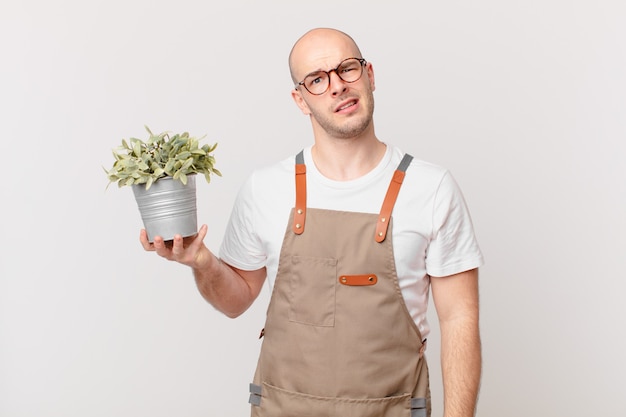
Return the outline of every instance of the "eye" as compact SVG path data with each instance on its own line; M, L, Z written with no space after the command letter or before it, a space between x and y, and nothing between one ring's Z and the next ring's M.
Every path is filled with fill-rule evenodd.
M351 61L345 63L340 67L339 71L342 73L347 73L351 71L357 70L360 63L359 62L355 60L351 60Z
M313 74L308 76L305 80L306 86L308 87L316 85L321 83L324 81L325 75L324 73L316 73L318 74Z

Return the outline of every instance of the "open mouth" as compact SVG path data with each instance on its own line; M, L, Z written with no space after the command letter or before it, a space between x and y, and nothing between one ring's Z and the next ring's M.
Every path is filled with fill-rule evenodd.
M357 104L357 100L352 100L348 102L347 102L339 107L337 108L336 112L340 112L341 111L349 108Z

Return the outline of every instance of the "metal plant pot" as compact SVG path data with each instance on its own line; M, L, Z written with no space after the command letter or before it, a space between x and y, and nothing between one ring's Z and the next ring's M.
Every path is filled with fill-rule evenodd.
M163 177L152 184L147 191L144 184L131 186L150 242L153 242L155 236L160 236L165 240L172 240L175 235L179 234L184 237L195 235L197 230L196 184L194 175L189 175L186 186L181 182L170 177Z

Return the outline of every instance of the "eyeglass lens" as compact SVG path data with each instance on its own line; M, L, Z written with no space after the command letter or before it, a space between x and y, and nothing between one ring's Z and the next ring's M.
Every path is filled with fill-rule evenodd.
M330 81L330 77L329 73L334 71L343 81L349 83L357 81L361 77L363 70L363 66L360 60L355 58L350 58L341 62L337 68L328 72L324 71L319 71L308 75L303 82L304 87L311 93L316 95L323 94L329 87Z

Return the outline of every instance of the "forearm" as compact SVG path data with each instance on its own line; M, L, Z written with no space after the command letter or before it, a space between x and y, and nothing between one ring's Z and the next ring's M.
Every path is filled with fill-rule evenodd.
M162 237L156 235L153 243L149 242L146 230L142 229L140 233L140 242L146 251L155 252L160 256L170 261L174 261L190 267L193 272L197 286L202 296L218 310L230 317L237 317L247 309L257 297L266 278L266 271L265 267L252 271L246 271L235 268L219 260L203 243L208 229L206 224L201 226L197 235L185 238L180 235L175 235L172 244L166 244Z
M481 344L477 318L469 318L463 317L447 322L441 323L441 360L444 391L444 417L474 417L480 384L481 374Z
M212 254L209 253L210 258L198 266L192 268L197 287L203 298L207 301L215 308L229 317L234 318L242 314L252 303L258 294L243 277L239 274L237 270L223 262Z

